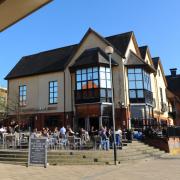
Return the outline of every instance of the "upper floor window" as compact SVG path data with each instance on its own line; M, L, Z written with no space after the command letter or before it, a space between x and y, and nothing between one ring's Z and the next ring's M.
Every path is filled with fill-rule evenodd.
M144 69L140 68L129 68L128 70L128 74L129 90L129 97L133 99L138 98L144 98L146 96L151 96L151 87L150 74L145 71Z
M144 71L143 75L144 83L144 89L147 89L145 90L151 91L151 87L150 74L145 71Z
M143 89L143 82L142 69L138 68L131 68L133 69L128 69L128 73L129 85L129 89Z
M98 67L92 67L80 69L76 70L76 99L82 100L80 101L83 102L83 100L87 102L101 101L106 102L110 102L111 96L111 88L110 73L110 69L109 67L102 66Z
M23 85L19 86L19 105L22 106L26 106L27 102L27 86L26 85Z
M159 69L158 68L158 72L159 78L161 74Z
M163 103L163 92L161 86L160 88L160 95L161 103Z
M98 88L99 86L99 78L98 69L97 67L93 67L93 68L80 69L76 71L76 89L78 90L87 89Z
M103 88L111 88L110 73L110 68L108 67L100 67L99 72L100 70L100 87Z
M58 82L56 81L50 81L49 84L49 104L57 104L58 102Z

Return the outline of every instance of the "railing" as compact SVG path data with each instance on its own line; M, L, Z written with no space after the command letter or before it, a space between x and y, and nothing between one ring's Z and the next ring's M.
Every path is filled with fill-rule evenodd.
M2 146L2 148L7 149L14 149L18 148L19 149L23 149L28 147L29 137L29 133L12 133L14 134L10 133L2 133L1 136L0 143Z
M136 92L135 93L136 97L132 98L130 96L130 102L133 103L147 103L153 105L153 93L152 92L145 89L144 90L142 89L130 89ZM138 97L138 91L143 91L142 97Z
M90 89L76 90L74 91L75 101L76 104L83 103L101 102L111 102L111 97L108 96L109 93L107 92L111 89L101 88L93 88L95 89ZM104 92L104 96L102 96L101 91L102 89Z
M51 137L47 138L48 144L48 150L81 150L86 149L93 150L91 149L98 150L108 150L109 148L112 149L113 147L113 145L112 138L108 138L105 140L102 139L99 135L91 137L91 139L90 140L89 136L83 135L80 137L72 136L68 136L63 138L59 138ZM3 138L0 139L0 148L3 149L13 149L11 150L20 149L26 149L27 151L29 144L29 138L27 137L28 138L23 137L23 138L18 135L18 133L12 134L10 134L4 133ZM122 139L121 139L116 143L120 150L122 145Z
M151 91L145 90L144 89L144 93L145 101L146 103L153 104L153 93Z
M74 92L75 98L75 102L76 104L81 103L86 103L95 102L99 102L100 100L100 89L98 88L96 89L91 89L79 90L75 90Z

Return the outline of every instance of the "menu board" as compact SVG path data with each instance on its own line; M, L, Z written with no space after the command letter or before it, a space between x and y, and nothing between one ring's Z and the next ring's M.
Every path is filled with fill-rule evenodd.
M30 138L29 141L29 145L28 162L28 166L33 165L37 165L47 167L47 138Z

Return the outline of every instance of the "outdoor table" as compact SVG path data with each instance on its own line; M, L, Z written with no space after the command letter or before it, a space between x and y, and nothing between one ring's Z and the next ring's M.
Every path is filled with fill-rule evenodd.
M3 146L4 148L6 144L7 145L8 140L9 140L12 146L16 147L16 138L15 134L11 134L5 133L3 135ZM14 145L13 143L14 140Z

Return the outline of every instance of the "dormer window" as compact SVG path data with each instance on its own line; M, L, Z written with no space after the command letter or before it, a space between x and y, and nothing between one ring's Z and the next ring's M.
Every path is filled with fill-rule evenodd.
M94 66L96 67L92 67L79 69L76 70L76 88L75 95L76 103L99 102L111 102L111 88L110 75L110 71L109 67L103 66L99 66L101 67Z
M99 87L99 83L98 68L96 67L92 67L94 68L88 68L80 69L76 71L76 90L83 90L88 89L97 88Z
M128 68L128 73L129 91L129 97L131 102L141 102L152 103L152 94L151 89L150 74L143 69L141 68Z

